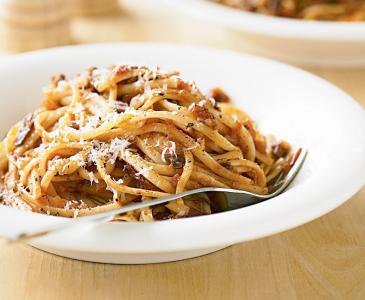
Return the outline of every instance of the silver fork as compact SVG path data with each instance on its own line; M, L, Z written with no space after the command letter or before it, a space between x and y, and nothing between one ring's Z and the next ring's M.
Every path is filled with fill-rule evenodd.
M255 204L274 197L282 193L289 185L297 175L303 164L307 154L307 150L302 148L300 153L296 160L294 165L286 175L283 171L274 182L270 182L268 186L269 194L261 195L241 190L215 187L207 187L191 190L161 198L148 201L129 204L118 209L84 217L80 217L73 221L69 220L67 222L47 227L41 230L25 232L22 232L9 240L16 242L23 242L49 234L67 229L78 225L104 222L112 219L115 215L125 213L134 210L162 204L181 198L201 193L214 192L222 192L226 194L226 206L222 211L231 210L244 207Z

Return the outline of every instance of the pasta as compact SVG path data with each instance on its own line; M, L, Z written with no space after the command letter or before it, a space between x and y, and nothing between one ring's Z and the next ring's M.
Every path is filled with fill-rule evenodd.
M231 7L269 15L293 18L298 18L310 20L345 21L365 21L365 0L260 0L256 1L252 0L214 0L217 2Z
M287 142L277 142L271 137L265 137L256 128L255 124L246 113L235 108L228 103L229 97L219 88L212 89L210 97L203 95L194 84L184 81L177 72L163 72L157 68L153 70L143 67L119 65L104 69L92 68L68 80L64 75L54 76L50 85L44 89L44 100L41 108L30 114L11 128L1 144L0 167L2 174L2 204L36 212L69 217L83 216L114 209L133 201L144 201L205 186L228 187L264 194L268 192L267 183L274 179L283 171L289 170L295 159ZM223 195L204 195L176 200L167 204L121 215L115 219L124 221L150 221L208 214L219 210L219 200Z

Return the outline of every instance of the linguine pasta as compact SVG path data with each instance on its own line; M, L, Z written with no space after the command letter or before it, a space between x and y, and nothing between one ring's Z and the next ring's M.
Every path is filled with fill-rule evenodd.
M175 72L168 73L143 67L120 65L105 69L92 68L69 80L63 75L53 77L51 85L44 89L44 100L41 108L30 114L11 128L1 144L0 168L2 172L2 202L7 205L36 212L69 217L83 216L114 209L131 202L144 201L205 186L235 188L261 194L268 193L267 184L282 172L289 170L295 158L286 142L276 142L273 138L263 136L256 128L255 124L246 113L231 106L227 95L218 88L213 89L210 96L203 95L194 84L186 82ZM222 195L209 196L203 195L176 200L167 204L128 213L116 218L125 221L148 221L208 214L219 210Z

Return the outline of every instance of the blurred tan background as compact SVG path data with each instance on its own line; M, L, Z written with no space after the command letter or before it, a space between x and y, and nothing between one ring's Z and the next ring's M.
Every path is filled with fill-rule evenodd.
M88 43L122 41L169 42L182 42L226 48L235 48L235 43L227 43L227 32L221 28L188 18L180 18L176 16L176 11L169 8L160 1L142 0L72 0L3 0L0 4L0 51L7 52L20 52L68 44Z
M206 23L184 15L169 7L159 0L0 0L0 57L7 54L67 44L97 43L106 42L155 42L182 43L241 51L244 43L235 32L211 23ZM359 69L344 69L334 70L323 68L305 68L308 70L329 80L344 89L356 99L361 101L365 101L365 94L362 87L365 77L365 70ZM20 18L25 15L29 16L26 18Z

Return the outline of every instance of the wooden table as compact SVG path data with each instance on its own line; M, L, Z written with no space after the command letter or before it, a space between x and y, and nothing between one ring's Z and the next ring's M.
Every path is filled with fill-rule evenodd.
M0 299L262 299L365 299L365 187L344 205L323 217L308 224L281 234L233 246L221 251L202 257L178 262L154 265L125 266L97 264L72 260L51 255L24 245L7 246L3 243L0 247ZM148 41L179 42L235 49L235 40L223 29L195 21L183 16L177 16L167 9L159 7L153 1L143 0L125 0L123 14L93 19L78 19L73 26L76 42L125 41ZM365 70L343 70L339 71L316 69L311 71L338 85L365 106ZM142 4L147 6L142 10Z

